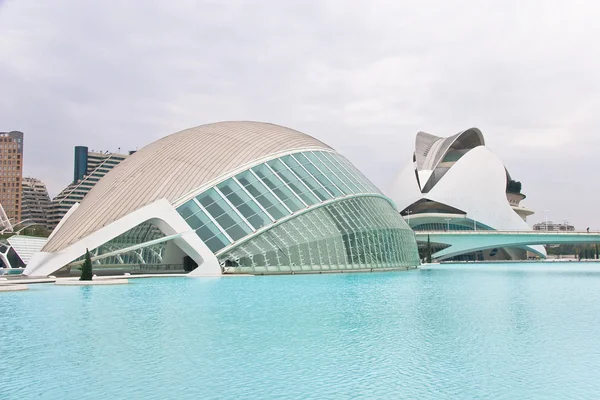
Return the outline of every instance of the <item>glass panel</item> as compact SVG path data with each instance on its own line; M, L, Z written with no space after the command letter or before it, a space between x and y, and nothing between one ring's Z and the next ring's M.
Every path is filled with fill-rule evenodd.
M266 162L288 186L309 206L318 203L319 199L309 190L307 186L300 182L296 176L281 162L282 161L278 159Z
M192 215L200 211L200 209L196 203L192 200L189 201L183 205L177 208L177 210L181 216L185 219L189 218Z
M346 159L340 155L333 155L338 159L340 164L346 167L346 171L347 170L351 173L353 178L359 182L360 184L366 188L367 192L374 193L380 193L378 189L353 165Z
M219 229L201 209L194 200L191 200L178 208L177 210L190 226L209 248L211 251L215 252L221 249L231 243L229 239L223 235Z
M197 197L198 201L202 204L209 213L234 241L241 239L252 232L251 228L243 221L214 189L210 189Z
M294 154L294 156L315 179L334 197L339 197L343 195L343 194L332 182L324 173L324 172L315 166L306 156L301 153Z
M268 190L261 181L256 178L251 172L246 171L237 175L236 178L246 189L262 206L275 220L277 220L285 216L290 214L286 208L282 206L279 202Z
M354 193L363 193L364 191L363 187L356 184L356 182L348 176L348 173L345 168L342 168L337 160L329 153L324 151L322 152L315 153L319 158L324 163L334 171Z
M219 256L221 265L226 265L224 273L259 273L358 269L371 270L383 268L396 268L413 267L419 264L417 248L413 234L397 212L386 200L375 197L350 199L336 202L300 215L285 222Z
M226 246L230 243L228 239L223 235L219 234L210 239L206 240L205 243L209 248L212 252L216 252L220 250Z
M256 203L233 179L230 179L218 185L219 189L233 205L256 230L271 223L272 221Z
M286 205L293 213L305 207L300 200L284 183L278 176L273 174L273 173L265 164L252 168L255 173L269 189L271 189Z
M190 217L187 221L191 228L195 230L207 223L214 224L204 213L205 212L200 212ZM213 236L211 234L210 236L205 236L201 238L206 239L207 239ZM215 225L215 234L219 232Z
M341 179L341 178L337 176L337 172L335 172L327 165L319 159L315 153L309 152L308 153L304 153L316 167L318 167L327 177L330 180L345 194L352 194L353 192Z
M349 179L359 188L362 193L367 193L371 192L370 188L365 184L360 176L356 174L354 170L348 166L348 165L342 157L336 154L328 154L329 157L348 179Z
M326 200L331 198L331 196L303 167L292 157L288 155L281 158L281 162L282 161L315 193L319 198L322 201Z
M156 226L148 222L144 222L96 248L91 251L92 256L97 256L128 247L144 242L160 238L166 236ZM147 264L152 265L162 264L163 262L161 253L167 243L163 242L155 245L100 259L94 261L93 264L99 267L120 264L134 264L139 266ZM82 260L82 257L76 261Z

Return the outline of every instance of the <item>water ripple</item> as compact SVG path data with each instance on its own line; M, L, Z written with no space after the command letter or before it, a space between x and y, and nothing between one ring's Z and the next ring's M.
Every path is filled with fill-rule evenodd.
M580 272L563 266L543 269L517 265L491 268L440 268L421 271L344 275L261 277L242 279L161 279L133 280L129 286L76 288L33 284L29 292L2 293L3 306L0 323L4 338L0 345L0 399L135 399L235 399L287 398L292 399L435 399L596 398L600 390L600 344L595 334L600 307L600 292L597 288L600 266L590 266Z

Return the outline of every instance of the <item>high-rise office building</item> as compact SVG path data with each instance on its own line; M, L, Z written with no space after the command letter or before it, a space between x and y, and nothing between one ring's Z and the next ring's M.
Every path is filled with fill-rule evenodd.
M23 192L22 199L21 217L23 221L35 222L36 224L47 227L48 223L47 217L50 204L50 198L45 184L41 180L30 177L24 177L22 183Z
M54 229L69 210L76 203L80 203L90 190L104 175L127 157L127 155L116 153L88 151L88 148L84 146L76 146L74 153L74 179L72 183L64 189L52 200L48 214L48 225L49 229Z
M0 132L0 183L1 187L0 196L0 201L11 224L15 224L21 220L22 175L23 165L23 141L24 133L17 131Z

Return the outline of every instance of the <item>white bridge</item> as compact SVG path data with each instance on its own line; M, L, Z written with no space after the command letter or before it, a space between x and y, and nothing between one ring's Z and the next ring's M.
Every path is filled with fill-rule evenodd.
M534 245L567 244L571 245L600 243L600 232L558 232L536 231L415 231L415 235L418 242L427 242L428 237L431 243L445 244L451 246L432 254L432 257L439 261L463 254L484 250L506 247L518 247Z

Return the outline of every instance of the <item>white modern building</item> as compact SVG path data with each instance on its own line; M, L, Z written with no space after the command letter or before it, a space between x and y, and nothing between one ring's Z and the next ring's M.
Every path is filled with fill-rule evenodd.
M474 127L446 139L423 132L417 133L415 149L412 160L395 178L388 195L395 201L400 211L414 231L469 230L501 230L516 231L531 230L525 219L534 212L522 206L521 201L526 197L521 192L521 183L513 180L499 157L487 148L481 131ZM517 248L492 249L487 251L461 255L458 259L468 260L497 259L524 259L528 251L545 258L546 253L543 246L524 246Z
M153 271L177 266L193 275L306 273L408 269L419 265L415 236L397 210L393 201L384 195L345 158L328 146L312 137L289 128L258 122L222 122L188 129L160 139L125 159L98 182L80 204L72 207L54 231L40 253L35 255L23 273L32 276L67 273L82 262L86 249L90 250L96 271L106 268Z

